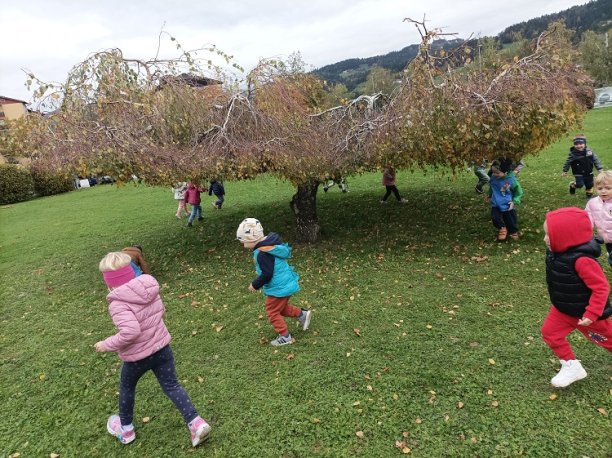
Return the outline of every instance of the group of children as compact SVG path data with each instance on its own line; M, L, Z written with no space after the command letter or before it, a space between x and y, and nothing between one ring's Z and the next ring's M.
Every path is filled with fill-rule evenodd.
M208 191L209 196L214 194L217 200L211 204L216 210L221 210L224 201L225 194L225 190L222 182L215 179L212 179L208 188L204 188L191 182L182 182L176 183L171 189L173 193L174 197L178 204L177 210L175 214L176 218L180 220L183 215L188 216L188 221L187 226L192 227L194 220L203 221L201 202L201 194ZM188 209L188 204L191 208L190 212Z
M546 214L544 226L546 253L546 276L551 306L542 326L543 339L560 360L561 369L550 381L554 387L565 387L588 375L567 341L567 336L576 329L590 341L612 352L612 309L609 298L610 286L597 259L601 252L599 240L593 237L593 225L608 247L608 260L612 266L612 171L604 171L593 182L599 196L588 201L586 210L573 207L557 209ZM159 284L151 275L140 245L109 253L100 262L99 269L108 288L109 311L118 333L94 344L97 352L116 352L123 361L120 378L119 414L110 416L107 422L107 431L126 445L134 440L133 412L136 386L140 378L149 370L153 372L164 392L176 406L188 427L193 447L208 439L212 428L198 413L191 400L177 378L173 354L170 348L170 334L163 320L165 309L159 293ZM272 231L266 236L260 222L254 218L245 218L238 227L235 238L247 249L251 249L257 277L247 285L250 292L264 291L266 316L278 335L270 343L274 346L291 345L294 341L284 317L296 318L303 332L309 329L313 310L302 309L290 303L290 297L299 291L299 276L287 261L291 256L293 249ZM522 191L514 173L507 164L496 162L491 168L490 185L494 224L506 227L512 238L517 232L515 205L519 203ZM582 167L582 182L576 178L575 189L585 185L589 190L588 168ZM187 196L201 188L191 184L185 191L184 201L194 206L200 204Z
M479 179L474 190L480 194L484 192L484 186L489 183L489 193L486 199L491 205L491 217L494 227L498 230L497 239L502 242L509 237L514 240L519 239L519 231L516 206L520 204L524 192L517 178L524 165L521 160L515 166L511 159L503 158L492 162L490 169L486 173L486 161L474 167L474 172ZM570 168L575 179L569 185L570 194L575 194L576 190L585 187L587 200L593 197L594 176L593 171L594 167L599 173L604 169L596 153L587 147L585 135L580 134L575 136L568 156L562 168L562 176L566 176ZM612 251L612 243L608 248Z

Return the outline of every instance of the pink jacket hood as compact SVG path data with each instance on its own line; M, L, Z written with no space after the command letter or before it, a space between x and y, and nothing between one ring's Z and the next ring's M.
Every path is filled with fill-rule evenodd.
M107 296L109 304L109 312L118 332L104 340L105 347L111 351L116 351L122 360L130 362L141 360L158 351L170 343L171 338L162 318L166 310L159 294L160 287L155 278L150 275L144 274L109 292Z

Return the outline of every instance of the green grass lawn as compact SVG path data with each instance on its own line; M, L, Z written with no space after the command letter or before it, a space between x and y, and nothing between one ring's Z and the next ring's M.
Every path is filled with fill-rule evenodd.
M397 185L410 203L381 205L380 174L368 174L350 179L348 195L333 189L318 197L324 239L316 245L294 245L293 264L301 277L302 291L294 297L295 304L315 310L310 331L302 332L290 322L296 344L276 349L262 342L275 336L264 315L263 296L246 291L255 273L250 253L235 240L235 230L243 217L252 216L293 243L293 220L288 204L293 191L289 184L267 177L241 183L226 183L227 199L223 211L214 211L207 198L203 203L205 222L190 229L174 218L175 204L169 188L102 186L0 208L0 400L0 456L43 457L55 452L62 457L99 456L332 457L339 456L387 457L403 454L396 444L421 457L462 456L611 457L612 365L610 354L575 333L570 339L590 376L566 389L553 389L548 382L560 365L541 339L539 329L549 306L544 277L543 219L546 211L567 205L585 206L584 190L571 197L560 173L574 132L536 157L527 157L520 179L526 194L518 213L523 236L519 242L497 243L486 203L472 190L477 178L471 173L399 172ZM115 354L96 354L91 345L115 331L106 309L106 288L96 266L105 253L136 243L142 244L153 273L161 283L179 376L203 417L213 424L211 440L194 451L180 415L162 393L151 373L140 381L135 411L136 441L125 447L105 431L106 418L117 410L119 360ZM582 130L606 166L612 167L612 108L590 111Z

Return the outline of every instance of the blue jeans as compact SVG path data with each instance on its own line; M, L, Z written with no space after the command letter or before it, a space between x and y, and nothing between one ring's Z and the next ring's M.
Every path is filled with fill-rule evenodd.
M201 205L191 205L191 213L188 220L188 223L192 223L195 218L198 218L199 221L202 217L202 209Z
M139 380L147 371L152 370L166 396L172 401L183 417L187 424L197 417L198 413L188 395L177 379L173 354L169 345L141 360L133 362L124 362L121 369L119 397L119 414L122 426L132 424L136 385Z
M216 198L217 196L217 202L216 200L215 204L219 209L221 208L224 201L224 195L219 195L215 194Z
M502 212L498 207L491 207L491 216L493 225L498 229L505 227L508 231L508 233L513 234L518 232L518 227L517 214L515 209L511 210Z
M594 184L594 177L591 173L591 175L585 175L587 176L579 175L574 175L575 183L575 187L577 188L581 188L584 186L587 190L591 190L593 188Z

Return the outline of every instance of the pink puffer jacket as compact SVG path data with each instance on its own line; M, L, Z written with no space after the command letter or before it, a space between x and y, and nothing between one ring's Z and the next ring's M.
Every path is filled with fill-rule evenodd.
M155 278L150 275L144 274L109 292L107 296L109 304L109 312L118 332L104 340L104 346L110 351L116 351L121 359L128 362L138 361L147 357L169 344L171 337L163 321L165 309L159 293L160 287Z
M598 234L603 238L605 243L609 243L612 242L612 199L605 202L599 197L594 197L588 201L585 210L586 210L593 225L597 230Z

